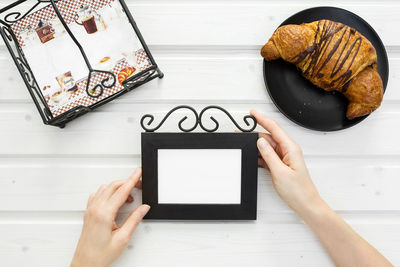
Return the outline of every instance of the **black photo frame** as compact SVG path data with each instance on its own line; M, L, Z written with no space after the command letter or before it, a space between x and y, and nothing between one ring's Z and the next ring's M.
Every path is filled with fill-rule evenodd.
M142 133L143 202L143 203L152 206L145 219L189 220L256 220L257 200L257 167L258 152L256 144L258 137L258 133ZM242 153L241 160L241 199L240 204L158 204L158 149L241 149Z
M221 107L212 105L204 108L198 113L193 107L183 105L172 108L156 126L152 125L154 121L154 116L150 114L144 115L140 122L142 127L146 132L142 134L142 161L143 203L152 206L145 219L186 220L256 220L257 206L257 185L258 151L256 143L258 139L258 134L253 132L257 125L256 119L250 115L246 115L242 118L246 126L242 127L238 124L231 114ZM234 178L236 185L240 184L240 195L238 188L233 188L233 197L223 202L219 197L218 192L213 195L214 199L197 201L186 201L191 198L193 193L200 197L199 191L186 194L189 198L177 200L176 194L181 192L166 191L169 195L168 200L159 201L159 167L165 167L171 171L169 164L175 168L181 164L186 171L191 171L191 161L183 163L198 153L204 159L205 155L197 150L209 150L221 150L233 164L241 164L240 169L232 170L236 173ZM189 117L185 116L179 121L178 126L182 133L155 133L176 110L187 110L195 116L194 124L190 128L182 126ZM215 133L220 125L217 119L212 116L208 117L213 127L204 122L205 113L211 109L222 111L242 133ZM168 150L168 154L175 150L186 150L183 157L176 154L172 163L163 163L159 166L159 150ZM178 177L184 181L188 175L176 174L174 169L169 175L176 176L173 178L179 187L179 180L174 179ZM210 164L216 168L219 163L213 159L207 158ZM199 126L206 133L191 133ZM196 186L201 186L201 184L190 184L190 190L196 190ZM228 181L219 180L218 190ZM202 169L198 169L196 174L207 175ZM241 150L240 158L237 158L236 150ZM214 168L215 177L222 177L217 172ZM219 151L213 151L214 156L220 157L223 155L216 155ZM170 185L164 181L161 185ZM186 152L192 153L190 157ZM232 154L227 150L232 149ZM238 166L232 165L233 169ZM238 176L240 170L240 181ZM180 158L179 163L175 162ZM207 177L215 179L211 176Z

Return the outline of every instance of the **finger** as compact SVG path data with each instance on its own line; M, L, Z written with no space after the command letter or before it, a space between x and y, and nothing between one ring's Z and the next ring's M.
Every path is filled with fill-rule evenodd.
M142 180L139 180L135 186L136 188L141 189L142 189Z
M101 184L98 189L96 193L98 196L100 194L105 190L106 186L105 184Z
M93 200L98 200L102 198L102 194L106 187L106 185L104 184L102 184L94 195Z
M269 144L270 144L281 159L282 159L283 155L281 151L281 149L279 145L275 142L270 134L264 133L260 133L259 136L267 140ZM284 146L282 147L286 147L288 146Z
M270 134L266 133L259 132L258 131L259 138L262 137L266 139L274 149L278 152L279 148L277 144L273 139ZM235 130L235 133L241 133L243 132L239 130ZM258 155L261 156L261 155L258 151ZM253 132L253 133L257 133L257 132Z
M274 149L277 147L277 144L273 139L270 134L266 133L258 132L251 132L254 133L258 133L259 137L264 137L271 145ZM241 131L237 129L236 131L235 129L235 133L242 133L242 131Z
M128 203L132 203L134 200L133 196L129 195L126 201Z
M104 198L109 199L116 190L121 186L129 180L127 179L123 179L125 180L120 180L111 182L102 192L102 194Z
M265 141L268 141L271 146L276 150L278 146L277 144L270 134L266 133L261 133L260 131L259 136L259 138L263 138L267 140Z
M96 193L92 193L92 195L91 193L88 199L87 206L88 208L89 206L92 202L94 198L95 194Z
M262 158L258 157L258 166L261 167L265 167L263 166L264 160Z
M270 134L264 133L259 133L258 136L264 138L272 147L281 159L282 159L283 155L282 156L281 150L277 143L275 141ZM259 150L259 155L261 156L260 152Z
M113 231L118 230L116 229L120 229L119 228L115 221L113 221L112 230Z
M116 213L118 210L126 201L131 192L140 179L142 173L141 168L139 168L135 170L135 171L127 181L127 182L117 189L115 193L110 197L109 205L111 205L111 209Z
M274 141L278 143L279 144L288 144L294 143L293 141L286 133L275 121L260 113L254 110L250 110L250 114L255 117L258 123L259 124L270 133Z
M264 168L268 170L269 170L269 169L265 162L263 158L259 157L258 160L258 166L262 168Z
M282 153L279 145L273 140L271 135L267 133L259 133L259 138L263 138L267 140L269 144L270 144L281 159L283 158L283 154ZM258 152L258 155L261 156L260 152Z
M127 219L119 230L119 234L121 234L127 237L130 237L136 228L143 218L148 212L150 210L150 206L145 204L140 206L134 211L133 211Z
M287 167L281 160L272 147L264 138L259 138L257 142L257 146L260 152L262 157L271 171L271 172L275 172L279 170L279 169L283 167Z

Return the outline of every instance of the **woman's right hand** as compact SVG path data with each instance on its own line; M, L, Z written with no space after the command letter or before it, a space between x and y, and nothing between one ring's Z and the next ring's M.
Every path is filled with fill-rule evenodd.
M259 164L260 165L270 170L274 187L280 196L310 227L317 236L337 266L393 266L389 261L367 242L363 239L338 215L323 201L310 178L300 147L282 130L276 122L257 112L252 109L251 113L256 119L259 124L270 133L260 133L257 145L260 153Z
M259 165L269 170L271 174L274 187L280 196L288 205L292 209L302 217L309 209L324 203L311 180L308 170L305 164L302 152L300 146L293 141L275 121L256 111L252 110L250 114L255 117L259 125L269 132L267 133L259 133L259 137L257 144L259 151Z

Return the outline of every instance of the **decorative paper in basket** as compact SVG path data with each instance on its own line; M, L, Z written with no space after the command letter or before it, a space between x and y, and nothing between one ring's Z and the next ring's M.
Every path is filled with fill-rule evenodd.
M69 24L73 22L76 14L80 6L85 3L89 3L91 7L96 10L101 8L110 3L116 0L94 0L90 1L84 0L64 0L56 3L56 4L66 23ZM53 8L49 4L49 6L42 9L13 24L11 28L14 32L17 38L20 45L24 47L24 43L20 34L20 31L24 29L29 25L33 25L37 24L41 20L48 21L57 17L57 16Z
M57 2L57 6L64 20L84 48L94 69L110 71L115 74L116 82L112 88L105 88L101 96L96 99L86 94L86 84L89 72L82 59L81 55L60 23L54 10L50 5L41 9L13 24L12 28L34 74L37 82L53 116L56 117L71 109L81 105L88 107L122 90L121 81L118 81L118 74L126 68L130 71L131 76L147 69L152 65L150 61L119 2L114 0L65 0ZM95 14L91 22L95 30L90 33L86 26L76 20L83 9L83 3ZM91 79L90 86L94 86L106 78L108 74L96 73ZM39 32L41 25L48 25L47 29L50 35L48 39L40 38ZM70 82L73 90L69 90L60 80ZM31 34L28 39L27 31Z

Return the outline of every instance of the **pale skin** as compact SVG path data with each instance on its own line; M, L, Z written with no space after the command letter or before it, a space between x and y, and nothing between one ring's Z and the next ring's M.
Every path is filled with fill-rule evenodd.
M108 266L118 258L128 244L135 229L142 219L151 208L147 205L141 205L134 211L130 215L120 227L116 224L115 219L118 211L121 206L127 202L130 203L134 201L130 193L136 187L141 189L141 182L140 180L142 172L140 167L127 180L115 181L107 185L102 185L96 193L92 194L89 198L86 211L84 217L84 222L82 232L73 259L71 263L71 267L104 267Z
M389 261L359 235L337 214L333 211L321 197L313 183L306 167L301 149L284 131L277 123L264 115L253 110L251 112L259 124L268 132L259 134L257 144L259 151L259 166L268 169L271 174L273 184L278 194L293 211L297 213L316 235L336 265L345 267L360 266L366 267L371 266L393 266ZM128 243L133 232L150 208L147 204L139 206L129 217L121 227L116 226L115 218L119 209L124 203L133 201L130 193L134 187L141 188L141 170L139 167L129 179L115 182L102 186L96 193L91 195L89 199L82 232L71 266L100 267L108 266L121 255Z

